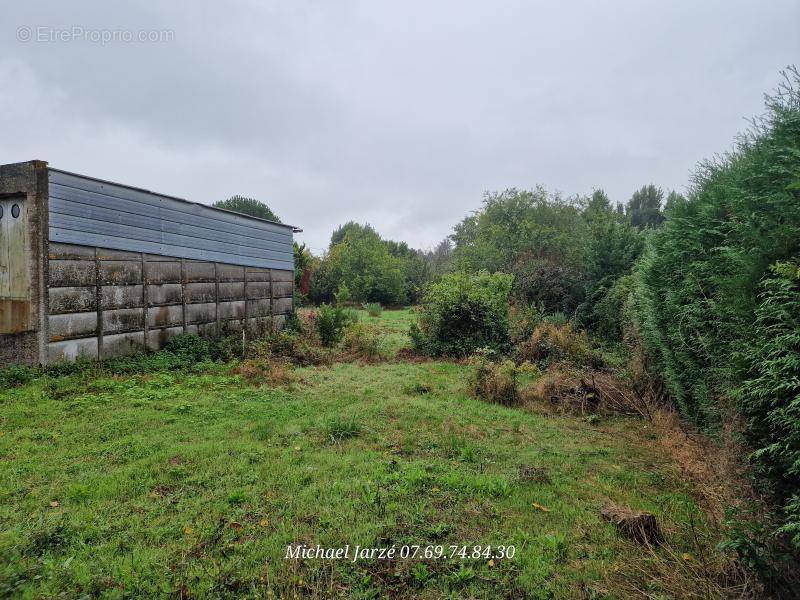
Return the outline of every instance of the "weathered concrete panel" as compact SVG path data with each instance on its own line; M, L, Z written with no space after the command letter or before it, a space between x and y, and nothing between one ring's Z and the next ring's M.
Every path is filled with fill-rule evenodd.
M214 337L217 333L217 322L211 323L200 323L194 326L197 330L198 334L205 337Z
M182 303L182 287L180 283L175 284L147 285L148 302L149 306L171 304L178 304Z
M96 310L96 286L89 287L69 287L51 288L49 291L49 313L52 315L79 312L84 312Z
M57 315L50 315L48 318L49 332L51 342L64 340L68 338L87 337L95 334L97 329L97 312L84 312L82 313L77 313Z
M121 285L119 286L103 286L101 289L101 305L104 310L120 308L135 308L143 306L143 285Z
M275 330L279 330L283 329L286 323L286 319L287 319L286 315L275 315L272 317L273 321L273 326Z
M289 282L293 281L294 277L293 271L279 270L272 269L271 274L271 280L274 282Z
M48 260L49 282L50 287L61 287L86 286L95 285L95 262L87 260Z
M216 303L197 304L191 304L186 306L187 323L204 323L216 321Z
M221 319L242 319L245 315L245 301L236 301L234 302L219 302L219 313Z
M51 260L94 260L95 256L95 250L93 247L70 244L65 244L54 242L50 242L48 248L48 258Z
M219 281L244 281L244 267L240 266L224 264L219 264L217 268L219 279Z
M272 334L274 325L272 317L248 318L248 324L247 328L249 335L257 337L262 337Z
M236 320L232 320L224 321L221 325L220 332L221 330L222 335L227 335L235 333L241 332L243 327L244 321L242 320Z
M266 282L271 281L271 274L269 269L261 269L253 267L247 267L247 278L248 282Z
M212 282L213 283L189 283L185 284L185 294L187 303L195 303L212 302L216 300L216 284Z
M152 307L147 310L148 327L165 327L183 324L183 307L173 305L169 306Z
M47 343L47 354L49 363L68 361L72 362L80 358L95 359L98 357L98 341L96 337L91 337L51 343Z
M251 282L249 280L246 287L247 299L269 298L271 294L270 295L271 286L270 282Z
M275 298L287 297L291 297L293 293L293 286L292 282L274 282L272 285L272 296Z
M173 328L154 329L148 330L147 339L147 348L154 351L161 349L169 338L183 333L183 327L171 327Z
M144 350L144 331L138 331L136 332L124 333L104 336L102 344L101 358L111 358L117 356L130 355Z
M271 309L271 301L268 299L248 300L248 317L258 317L269 316Z
M226 283L221 282L219 285L219 301L232 300L240 300L244 299L244 282Z
M97 248L97 258L101 260L107 260L136 261L141 262L141 253L137 252L132 252L120 250L115 250L103 248Z
M187 261L185 264L185 277L187 282L211 282L215 281L215 267L213 262L197 262Z
M146 275L147 283L151 284L172 283L181 283L181 262L154 262L146 264Z
M106 285L113 284L137 284L142 283L141 263L132 261L100 261L100 277L101 283Z
M115 309L102 312L103 328L104 333L114 333L139 329L143 329L143 324L144 308L129 308L124 309Z
M273 300L273 307L274 305L273 314L281 314L290 313L292 310L292 298L278 298Z

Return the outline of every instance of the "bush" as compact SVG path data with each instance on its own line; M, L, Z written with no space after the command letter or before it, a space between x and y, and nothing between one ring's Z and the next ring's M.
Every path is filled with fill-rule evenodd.
M180 334L169 338L164 347L164 351L195 361L200 361L211 357L211 343L206 339L194 334Z
M576 332L569 323L558 325L545 321L537 325L529 338L517 346L516 354L520 360L548 364L559 362L566 362L577 365L584 365L589 363L592 355L589 339L584 331Z
M304 333L284 330L275 334L268 339L257 344L255 352L257 356L268 354L285 358L297 365L302 367L326 364L330 363L330 353L322 348Z
M36 375L36 369L23 365L10 365L0 369L0 388L12 387L26 384L33 380Z
M337 306L336 307L325 304L322 304L319 309L316 320L316 326L319 334L320 340L323 346L332 346L336 344L341 340L345 327L356 321L356 316L352 310Z
M380 358L380 349L381 337L375 329L364 323L353 323L344 330L343 343L344 347L358 357L368 360L374 360Z
M513 280L511 275L500 273L490 274L484 271L474 275L461 272L446 275L438 282L430 286L423 299L419 320L412 328L410 332L414 348L429 355L468 356L481 347L503 351L508 345L508 302Z
M364 304L364 308L367 312L370 317L380 317L383 311L383 308L380 303L373 302L371 303Z
M222 335L210 341L210 355L215 360L229 361L243 356L244 352L243 343L241 334L232 333L227 335Z
M501 363L492 362L484 356L479 356L471 360L475 368L469 380L469 391L474 397L506 406L515 406L519 404L520 398L518 383L519 368L511 360L506 360Z

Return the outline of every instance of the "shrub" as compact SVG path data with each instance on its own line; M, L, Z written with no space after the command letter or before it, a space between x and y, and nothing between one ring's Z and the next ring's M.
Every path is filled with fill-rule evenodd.
M511 275L500 273L490 274L484 271L477 274L459 272L443 276L440 281L430 286L423 299L418 324L413 325L410 333L415 349L431 355L466 356L481 348L501 350L508 346L508 301L513 279Z
M213 339L210 343L210 354L212 358L216 360L229 361L243 356L244 351L242 338L241 334L233 334L223 335Z
M375 329L364 323L353 323L344 330L343 343L344 347L355 355L366 360L374 360L380 357L380 349L381 337Z
M339 285L337 290L334 295L336 306L344 306L350 302L352 296L350 290L346 284L343 282L339 284Z
M507 360L500 363L492 362L482 355L473 359L474 369L469 381L469 391L474 397L506 406L516 406L520 400L518 385L519 368L514 362Z
M22 365L10 365L0 369L0 388L11 387L26 384L33 380L36 374L36 369Z
M336 344L341 340L345 327L356 321L356 317L353 311L339 306L331 306L326 304L322 304L319 309L316 320L316 325L322 345L327 346L332 346Z
M206 339L194 334L180 334L169 338L164 346L164 350L175 355L196 361L200 361L211 357L211 343Z
M330 353L322 348L304 333L284 330L275 334L268 339L254 346L254 350L257 356L268 354L285 358L300 366L312 366L330 363Z
M577 365L583 365L589 362L592 354L588 337L584 331L576 332L569 323L558 325L545 321L535 327L530 337L517 346L516 354L519 359L546 364L552 364L556 362L567 362Z
M380 303L374 302L364 304L364 308L367 312L370 317L380 317L383 311L383 308Z

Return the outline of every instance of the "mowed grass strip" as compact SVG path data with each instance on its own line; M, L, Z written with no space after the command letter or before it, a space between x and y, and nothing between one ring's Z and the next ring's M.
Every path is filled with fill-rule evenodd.
M347 364L300 370L301 383L274 389L246 384L222 364L203 373L161 373L145 376L107 377L69 376L56 383L45 378L0 394L0 595L30 597L97 595L112 597L261 597L265 596L422 597L575 597L587 592L614 593L608 575L642 552L599 519L599 506L609 500L656 513L677 549L691 544L684 536L685 522L703 521L683 484L640 442L640 420L604 420L599 427L573 417L539 415L480 402L464 394L468 366L443 362L369 364ZM416 544L516 546L516 557L507 560L459 559L345 562L284 560L288 543L330 547Z

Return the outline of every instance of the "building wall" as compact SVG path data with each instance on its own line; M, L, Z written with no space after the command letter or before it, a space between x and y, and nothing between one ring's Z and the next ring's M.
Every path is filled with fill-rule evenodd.
M185 332L209 335L242 330L246 323L248 332L256 334L282 326L292 309L293 271L240 265L62 243L50 241L47 259L48 298L47 337L47 363L80 358L103 358L127 354L143 349L158 350L171 336Z
M137 188L53 169L42 160L0 166L0 205L4 212L21 210L13 222L0 223L0 363L41 364L84 357L103 358L162 347L170 336L180 333L216 334L244 330L255 334L281 326L292 309L293 281L293 227L211 207Z
M7 363L37 364L46 361L45 341L39 333L46 325L47 314L45 305L46 283L43 273L46 260L48 209L47 195L48 183L48 165L42 161L31 161L0 166L0 199L7 209L14 204L21 206L20 222L24 221L28 235L10 237L0 236L0 269L8 273L7 285L0 284L0 365ZM14 218L6 212L2 219ZM20 283L21 276L25 283Z

